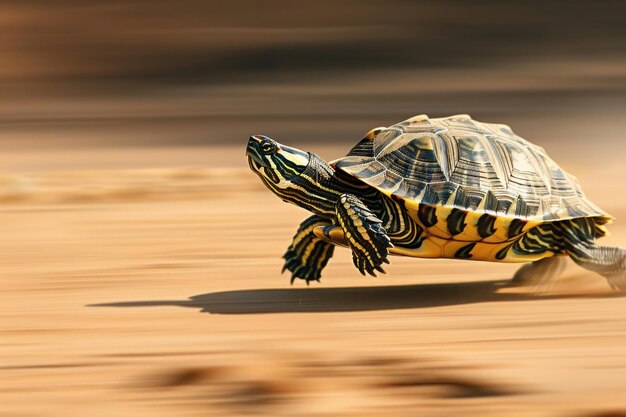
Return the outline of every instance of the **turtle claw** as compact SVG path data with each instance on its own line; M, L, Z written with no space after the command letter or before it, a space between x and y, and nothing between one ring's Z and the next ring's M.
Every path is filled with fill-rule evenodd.
M368 274L374 277L377 277L376 272L375 274L373 265L369 265L368 263L365 268Z
M296 279L301 279L306 281L307 287L311 281L315 281L320 282L321 274L320 276L320 271L312 270L306 268L306 266L297 266L292 269L290 266L283 267L283 271L289 269L292 273L290 279L290 285L293 285Z
M309 286L311 281L313 281L320 282L320 278L318 277L314 278L305 278L306 284L308 286Z
M386 271L381 266L382 262L390 263L385 258L379 259L368 257L360 252L353 252L353 262L356 267L363 276L369 276L377 277L375 270L386 275Z

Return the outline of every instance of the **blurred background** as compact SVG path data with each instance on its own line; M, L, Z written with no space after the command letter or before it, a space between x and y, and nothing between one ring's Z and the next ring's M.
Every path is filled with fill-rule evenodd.
M250 134L264 133L290 143L322 142L351 144L372 127L386 126L419 113L440 116L467 112L480 120L510 123L517 132L536 142L548 143L559 140L588 141L590 136L606 145L622 146L623 125L617 125L626 107L626 4L622 1L571 2L566 0L509 2L487 1L323 1L312 2L235 0L226 2L210 1L18 1L6 0L0 6L0 143L4 149L29 146L50 148L69 143L71 148L91 146L243 145ZM603 154L591 149L593 158Z
M347 250L337 249L320 283L289 285L280 259L306 212L278 201L248 169L244 149L250 134L263 134L331 159L340 157L369 130L424 113L436 118L466 112L479 121L509 124L517 134L543 147L564 168L577 176L590 199L618 218L604 244L626 247L626 1L320 0L316 1L2 0L0 6L0 416L328 416L591 417L626 416L626 303L601 278L570 263L563 277L544 286L511 293L502 289L519 265L470 261L393 258L386 277L361 279Z

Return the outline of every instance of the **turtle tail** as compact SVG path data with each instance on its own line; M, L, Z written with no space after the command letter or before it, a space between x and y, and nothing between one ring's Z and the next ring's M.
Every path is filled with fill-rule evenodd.
M603 226L607 222L603 216L597 218L583 218L554 223L560 238L559 245L577 264L586 269L597 273L605 277L612 288L626 292L626 250L618 247L600 246L593 241L607 233Z

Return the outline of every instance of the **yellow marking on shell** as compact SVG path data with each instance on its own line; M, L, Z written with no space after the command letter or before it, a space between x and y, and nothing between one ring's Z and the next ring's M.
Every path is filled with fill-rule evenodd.
M455 240L470 242L498 243L507 241L518 238L520 236L518 235L512 238L508 238L508 231L512 218L500 216L494 213L495 214L490 214L495 217L494 225L495 233L485 238L481 237L478 231L478 221L484 213L472 211L468 211L464 221L467 225L463 232L451 238ZM523 230L525 231L543 222L539 221L529 221L527 226Z
M434 144L432 138L426 134L423 133L419 135L421 136L413 137L411 141L411 142L416 143L419 150L418 149L418 154L423 151L426 150L434 150ZM417 156L416 154L416 158L417 160Z
M434 206L437 223L430 227L426 227L426 225L422 223L418 216L419 204L417 201L409 200L405 200L405 207L410 218L429 233L443 238L450 239L453 237L449 232L446 219L450 214L452 210L452 207L438 205Z
M449 231L447 220L451 213L452 207L437 205L435 210L435 214L437 219L437 223L433 226L428 229L429 234L445 238L453 238Z
M458 259L454 256L460 249L468 244L468 242L445 239L440 238L436 236L428 236L423 242L420 248L412 249L395 246L389 249L391 254L411 257L426 258L445 258ZM473 260L497 262L509 263L530 262L549 257L554 255L553 252L547 251L543 253L518 255L511 250L507 252L507 254L504 259L500 260L496 258L496 253L512 243L511 242L491 243L477 242L470 252L472 256L469 260Z
M457 259L455 255L457 251L468 244L468 242L446 239L430 235L424 240L419 248L407 248L396 246L389 248L389 252L395 255L422 258L448 258ZM510 249L504 259L500 260L496 259L496 254L510 244L515 239L507 241L495 243L477 242L471 251L472 257L468 260L476 260L509 263L530 262L549 257L554 255L549 251L537 254L526 254L520 255L516 254ZM339 227L335 227L329 233L332 243L343 246L347 246L348 235L344 235L343 230ZM323 236L323 227L319 226L313 230L318 237ZM351 244L364 253L368 253L355 241L350 239Z
M404 202L407 214L414 222L424 229L426 229L425 225L421 222L418 216L418 211L419 205L416 201L405 200Z
M388 128L384 127L378 127L373 129L372 128L369 132L368 131L364 137L364 139L368 139L372 140L375 138L377 134L386 129Z
M408 122L412 123L425 121L429 119L428 115L424 114L421 114L417 115L405 120L404 122Z
M494 224L495 233L490 236L483 239L482 241L486 243L496 243L503 242L509 240L508 234L508 230L512 220L512 218L504 217L497 215L496 216Z
M426 229L428 232L430 234L441 237L444 237L448 239L452 239L452 236L449 234L447 226L447 222L443 221L445 222L439 222L433 226Z
M469 243L464 241L448 240L444 240L442 246L442 257L449 258L455 258L455 254L462 248L466 246ZM471 252L474 257L475 246Z
M442 250L441 246L437 244L435 240L426 238L423 242L419 249L404 248L399 246L395 246L388 251L393 254L398 255L410 257L429 258L442 258Z
M472 211L467 211L464 221L466 225L462 232L454 236L452 239L465 242L473 242L482 240L482 237L479 235L477 226L478 220L482 215L484 213L479 213Z
M530 220L522 218L526 223L522 229L520 234L510 239L508 237L508 232L510 224L515 218L506 216L501 214L493 214L497 217L494 226L496 232L492 235L484 239L481 238L476 227L478 220L483 213L475 212L468 209L465 221L467 224L466 229L460 234L453 237L449 232L446 218L447 219L453 207L437 205L435 211L437 222L434 226L427 228L421 221L418 216L419 203L409 200L405 200L405 204L408 216L431 235L446 239L455 240L462 240L466 242L470 242L481 241L485 243L496 243L514 240L530 229L545 222L539 219ZM605 231L605 227L601 226Z
M542 220L528 220L527 222L522 229L522 233L527 231L545 222L541 221Z

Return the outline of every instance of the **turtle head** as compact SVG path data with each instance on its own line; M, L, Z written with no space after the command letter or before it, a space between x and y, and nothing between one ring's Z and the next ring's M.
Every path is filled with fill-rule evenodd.
M250 168L261 177L261 178L269 187L268 180L276 187L283 188L287 188L292 180L300 175L309 166L310 155L306 152L280 144L268 137L261 135L255 135L250 137L246 151Z
M335 196L333 181L333 168L314 153L309 153L280 144L266 136L255 135L250 137L247 147L246 153L250 167L261 179L265 186L278 196L281 200L294 204L319 215L329 216L334 214L334 204L340 193Z

